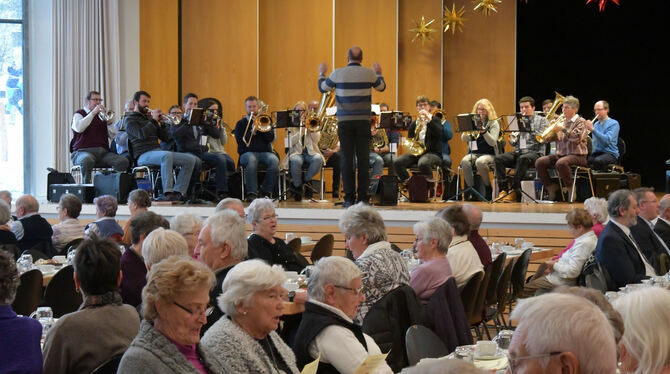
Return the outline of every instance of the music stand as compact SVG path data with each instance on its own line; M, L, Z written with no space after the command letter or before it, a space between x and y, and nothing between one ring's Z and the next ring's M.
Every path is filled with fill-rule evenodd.
M481 127L477 125L474 114L460 114L455 117L455 122L457 125L457 132L465 132L482 131ZM476 196L483 202L489 202L477 189L472 186L467 186L466 188L452 196L452 197L447 200L458 200L458 198L468 192L472 192ZM474 186L474 175L475 161L477 161L470 156L470 164L471 168L470 172ZM472 141L468 141L468 154L472 154L472 149L471 145Z
M204 112L203 108L193 108L189 111L188 118L188 123L186 123L190 126L195 126L200 125L203 119Z

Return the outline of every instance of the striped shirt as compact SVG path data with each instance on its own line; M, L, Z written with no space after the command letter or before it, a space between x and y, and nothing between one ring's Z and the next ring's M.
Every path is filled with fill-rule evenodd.
M335 69L327 79L324 74L320 74L318 82L319 90L323 93L327 92L334 88L335 90L337 109L337 117L338 121L360 120L369 120L370 118L372 97L371 92L372 88L380 92L385 90L386 86L383 76L366 67L362 67L359 63L349 63L346 67Z

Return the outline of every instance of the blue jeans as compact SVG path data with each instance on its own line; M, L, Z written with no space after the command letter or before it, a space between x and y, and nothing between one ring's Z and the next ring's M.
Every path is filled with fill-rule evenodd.
M227 180L228 171L234 171L234 162L231 157L225 154L205 152L197 154L196 156L200 156L198 160L198 165L196 166L196 170L202 170L202 161L208 165L215 167L215 180L217 193L228 192L228 178Z
M161 166L161 176L163 189L163 193L167 193L175 191L179 192L183 195L186 195L193 170L197 161L197 157L187 153L182 153L159 150L147 151L138 157L137 164L141 165ZM177 177L176 185L173 186L173 181L172 174L174 166L182 167Z
M301 175L303 164L307 164L307 168L304 177L304 182L309 182L313 177L319 173L324 162L322 156L319 154L309 155L306 149L302 152L304 153L291 155L289 161L290 163L289 168L294 187L300 187L303 181Z
M248 194L258 194L258 180L257 175L259 162L266 166L266 173L263 184L261 188L264 193L269 194L273 192L275 188L279 172L279 159L273 152L246 152L240 156L239 164L245 168L245 183L246 181L245 192Z

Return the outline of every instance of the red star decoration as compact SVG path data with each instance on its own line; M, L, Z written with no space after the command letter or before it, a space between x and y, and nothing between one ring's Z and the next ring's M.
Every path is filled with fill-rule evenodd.
M593 2L595 3L597 1L598 3L598 7L600 12L604 12L605 6L607 5L608 1L609 0L587 0L586 4ZM617 5L620 5L619 2L621 0L610 0Z

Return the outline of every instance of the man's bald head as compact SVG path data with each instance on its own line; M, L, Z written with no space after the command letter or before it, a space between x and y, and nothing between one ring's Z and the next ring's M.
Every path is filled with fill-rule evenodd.
M462 205L464 211L467 215L471 227L471 231L478 230L482 222L483 216L482 212L479 208L474 205L467 203Z
M16 200L16 210L17 218L21 218L26 215L32 213L37 213L39 210L39 204L37 200L33 196L29 195L23 195Z
M349 62L358 62L358 63L362 62L363 58L363 53L361 48L357 46L356 46L349 48L347 55Z

